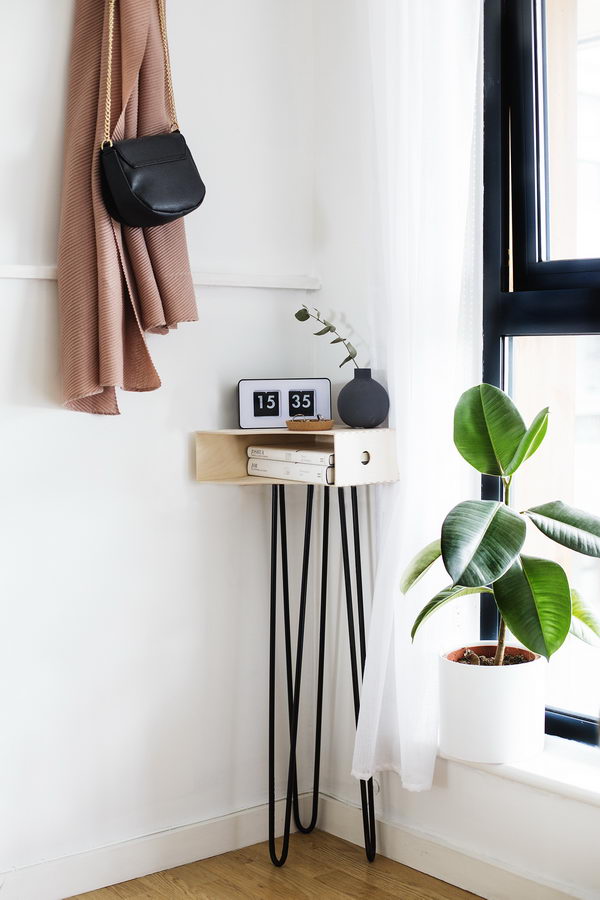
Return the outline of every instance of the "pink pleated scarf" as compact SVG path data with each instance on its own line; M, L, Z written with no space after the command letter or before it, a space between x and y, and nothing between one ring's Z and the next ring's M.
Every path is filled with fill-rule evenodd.
M70 67L65 136L65 156L58 258L58 281L63 402L68 408L91 413L119 414L116 387L131 391L150 391L161 385L146 344L144 332L166 333L179 323L198 320L183 220L150 229L124 227L111 219L104 206L100 186L99 150L103 132L107 28L107 5L101 0L76 0ZM163 56L156 0L120 0L116 5L112 78L113 140L166 132L170 125L166 100Z

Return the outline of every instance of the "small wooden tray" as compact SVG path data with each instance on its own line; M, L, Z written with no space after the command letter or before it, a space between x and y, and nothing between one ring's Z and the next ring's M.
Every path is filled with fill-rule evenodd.
M291 419L286 421L286 423L288 430L293 431L311 432L318 431L331 430L333 427L333 419Z

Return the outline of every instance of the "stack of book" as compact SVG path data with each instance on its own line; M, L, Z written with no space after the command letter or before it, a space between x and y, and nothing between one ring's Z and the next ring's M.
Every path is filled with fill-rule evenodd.
M247 471L249 475L263 477L276 478L307 483L313 483L329 485L334 484L334 454L327 448L311 448L285 445L287 446L248 446L248 462Z

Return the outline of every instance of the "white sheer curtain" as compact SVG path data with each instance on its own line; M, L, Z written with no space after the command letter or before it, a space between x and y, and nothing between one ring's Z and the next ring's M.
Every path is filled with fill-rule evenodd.
M448 577L440 568L405 598L399 592L400 573L416 551L439 535L442 519L456 501L477 496L478 479L460 458L452 443L452 413L460 392L480 380L481 351L482 138L482 0L356 0L369 47L370 103L374 245L371 294L376 371L386 374L391 401L390 425L397 429L400 483L380 488L377 506L378 556L367 660L353 764L354 776L365 777L386 769L398 772L406 789L421 790L431 786L437 742L437 657L440 651L461 643L461 616L474 627L473 607L446 609L428 622L411 645L410 630L416 613L435 592L448 584Z

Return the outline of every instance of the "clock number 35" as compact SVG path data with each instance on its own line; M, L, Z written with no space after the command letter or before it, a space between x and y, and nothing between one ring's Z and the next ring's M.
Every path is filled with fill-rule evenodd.
M314 390L299 391L289 391L289 409L292 416L300 414L307 416L315 416L315 394Z

